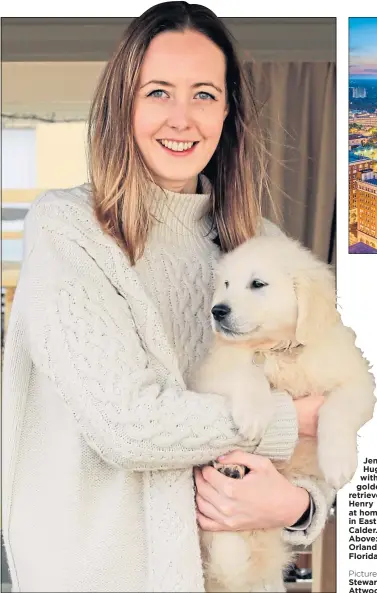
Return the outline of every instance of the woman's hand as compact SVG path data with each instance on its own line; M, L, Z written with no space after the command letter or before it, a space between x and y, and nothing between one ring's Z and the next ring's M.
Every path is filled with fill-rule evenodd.
M225 476L212 467L195 468L195 480L197 491L196 498L198 523L203 530L214 531L249 531L255 529L286 527L293 525L304 513L310 504L310 500L308 492L291 484L288 480L277 471L269 459L237 450L218 459L222 463L245 465L251 470L244 478L239 480Z
M317 437L318 419L319 411L325 400L323 395L313 394L315 395L309 395L293 401L296 408L298 425L298 429L299 435L313 437Z

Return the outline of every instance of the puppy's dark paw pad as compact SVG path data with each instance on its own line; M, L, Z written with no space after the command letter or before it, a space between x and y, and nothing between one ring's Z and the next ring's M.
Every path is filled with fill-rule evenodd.
M228 477L236 479L242 479L246 473L246 469L244 466L238 465L229 464L227 465L216 462L212 462L211 465L221 473Z
M223 473L227 476L235 479L239 479L242 477L241 474L240 470L239 470L235 468L225 468Z

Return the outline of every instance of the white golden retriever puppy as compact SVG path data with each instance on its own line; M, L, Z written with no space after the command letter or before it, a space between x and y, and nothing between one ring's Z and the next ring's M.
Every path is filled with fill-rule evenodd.
M190 388L203 392L220 394L230 399L234 420L245 437L256 440L262 435L272 415L273 390L288 392L295 399L315 392L324 393L326 398L319 414L318 439L300 439L290 462L277 468L287 476L300 475L320 476L337 489L350 480L357 467L357 433L361 426L372 418L375 401L373 377L361 352L355 345L355 333L343 325L336 307L335 281L330 268L297 242L283 235L278 237L261 236L251 239L223 257L219 265L212 310L212 324L215 336L213 345L207 357L193 375ZM275 582L292 557L290 551L284 546L279 529L248 532L200 532L207 591L262 592L264 582Z

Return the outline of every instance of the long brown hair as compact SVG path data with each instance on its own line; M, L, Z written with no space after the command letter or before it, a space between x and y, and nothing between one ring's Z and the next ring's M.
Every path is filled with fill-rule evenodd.
M133 266L143 253L151 223L151 218L144 198L151 176L143 160L135 140L132 127L134 99L137 89L142 61L152 39L161 32L193 30L204 34L222 50L226 59L226 82L228 111L219 143L211 159L203 171L212 184L212 220L218 234L218 242L224 252L229 251L255 234L261 210L261 199L267 186L264 156L265 152L263 138L258 121L258 110L254 100L252 84L235 50L235 41L220 19L206 7L181 1L171 1L155 5L132 22L101 76L90 110L88 138L89 158L89 172L97 217L104 231L111 234L126 253Z

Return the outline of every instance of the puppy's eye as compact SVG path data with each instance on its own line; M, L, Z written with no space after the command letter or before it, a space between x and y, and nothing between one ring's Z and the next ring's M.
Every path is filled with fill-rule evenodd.
M228 288L229 284L229 282L227 281L224 282L226 288Z
M254 289L258 289L268 285L260 280L256 279L251 282L250 288Z

